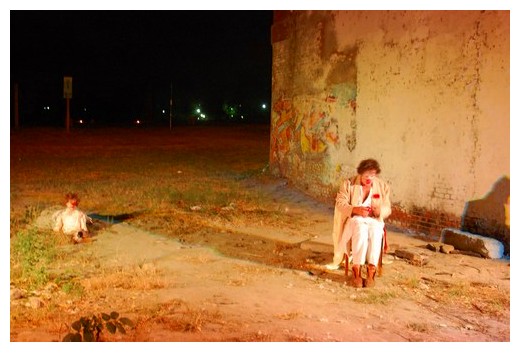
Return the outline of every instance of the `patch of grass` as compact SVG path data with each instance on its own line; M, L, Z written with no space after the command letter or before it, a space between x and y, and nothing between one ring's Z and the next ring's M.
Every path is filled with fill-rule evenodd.
M510 309L510 290L505 288L501 288L497 285L483 283L461 282L452 283L441 280L430 279L426 279L428 285L427 296L432 299L446 305L452 305L463 306L468 309L472 309L484 314L508 317Z
M471 284L456 285L453 291L449 291L449 295L453 298L454 302L462 303L469 308L475 309L484 314L488 314L496 316L509 316L510 310L510 291L491 284L486 285L481 283L475 284L469 283Z
M123 289L148 290L161 289L169 286L164 276L153 267L142 268L138 266L133 267L110 269L103 269L98 273L88 278L84 278L81 283L82 287L91 292L98 290L103 290L117 288Z
M56 246L56 240L52 233L41 232L34 228L19 231L11 241L11 281L15 280L27 289L32 290L44 285L49 281L49 266L57 255Z
M508 293L506 295L505 293L495 298L485 298L483 301L483 307L480 307L480 309L487 313L494 315L500 316L509 315L510 313L510 297ZM473 306L478 309L475 303Z
M220 325L224 324L222 318L222 314L218 311L212 311L204 309L196 308L187 308L185 312L183 313L182 318L186 324L184 330L187 331L198 332L202 332L205 326L210 325Z
M10 223L11 237L17 233L28 225L32 223L41 212L41 207L38 205L35 206L31 205L26 205L22 211L17 211L11 210Z
M398 294L394 291L379 291L371 289L372 290L366 290L362 293L356 298L354 300L359 303L370 304L377 304L386 305L390 303L394 299L398 297Z
M74 296L82 296L84 293L84 288L79 282L72 280L64 283L61 287L62 290L67 294Z
M397 277L397 279L392 283L395 285L405 290L416 290L420 288L422 281L418 278L415 276L401 275Z
M412 330L413 331L423 333L425 333L429 331L429 326L425 323L416 322L412 322L407 324L407 328Z
M129 130L115 132L91 130L71 139L55 143L62 135L50 131L45 136L36 138L29 149L25 148L26 139L34 139L27 135L17 134L12 137L12 155L11 176L11 201L15 206L45 194L44 202L48 203L54 196L59 203L65 190L75 190L82 199L80 207L84 210L91 210L106 215L136 214L128 222L148 230L169 235L183 235L195 232L205 227L204 218L235 222L242 219L255 220L258 224L277 226L294 224L294 219L279 210L279 204L262 195L258 188L244 186L251 178L266 177L265 170L268 163L269 128L265 126L243 128L229 127L224 130L204 129L179 129L173 134L166 135L161 131L142 132L138 138ZM23 222L23 215L14 216L12 211L12 223ZM69 170L75 167L81 168L81 177ZM200 206L200 210L191 210L195 206ZM259 132L265 136L258 137ZM71 166L65 169L64 164Z
M192 307L187 303L181 300L175 299L156 306L155 310L149 310L145 313L151 317L147 322L151 322L158 323L166 326L168 330L190 333L198 333L203 332L205 327L209 325L220 325L224 324L221 313L218 311L212 311L201 308Z
M456 298L454 299L460 298L466 296L469 292L468 287L462 284L451 284L451 285L445 288L445 294L450 298Z
M288 312L290 313L281 314L274 316L276 317L283 320L293 320L299 318L301 315L301 313L297 312Z
M419 288L420 282L420 280L416 277L409 277L411 278L407 278L404 282L407 287L412 289L416 289Z

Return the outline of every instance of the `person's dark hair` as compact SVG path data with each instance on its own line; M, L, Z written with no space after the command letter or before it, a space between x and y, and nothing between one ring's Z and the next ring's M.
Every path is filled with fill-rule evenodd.
M77 206L79 203L79 199L77 194L75 193L67 193L65 196L65 202L72 201L73 204Z
M379 164L375 159L366 159L362 161L358 164L357 170L358 174L362 174L366 171L375 170L378 175L381 171Z

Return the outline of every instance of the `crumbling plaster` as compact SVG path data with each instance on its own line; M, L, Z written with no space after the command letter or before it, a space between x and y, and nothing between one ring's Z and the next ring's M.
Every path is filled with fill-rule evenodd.
M373 157L380 161L383 171L381 176L391 184L393 201L405 209L419 207L461 216L467 201L483 197L502 176L509 176L510 155L509 130L509 11L297 11L287 13L273 24L273 104L271 126L271 166L274 172L291 179L296 186L319 198L332 199L341 178L355 173L355 168L361 159Z

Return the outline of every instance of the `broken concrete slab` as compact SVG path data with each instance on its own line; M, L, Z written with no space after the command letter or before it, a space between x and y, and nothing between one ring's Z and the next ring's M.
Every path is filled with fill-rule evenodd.
M498 259L502 258L504 255L504 245L498 240L492 238L466 232L456 229L446 228L442 230L441 237L441 242L452 245L458 250L469 251L477 253L485 258Z

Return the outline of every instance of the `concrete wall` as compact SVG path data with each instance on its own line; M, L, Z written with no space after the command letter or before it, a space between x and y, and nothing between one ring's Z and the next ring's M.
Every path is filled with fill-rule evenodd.
M468 202L485 197L499 180L509 179L510 165L510 116L509 11L275 11L272 33L273 61L270 164L274 174L287 178L297 187L317 198L332 203L342 178L354 174L360 160L370 157L378 159L382 167L381 177L390 183L392 190L393 214L389 220L390 224L435 237L443 227L460 227ZM503 213L499 215L481 215L494 218L503 226L506 222L503 218L506 200L496 200Z

